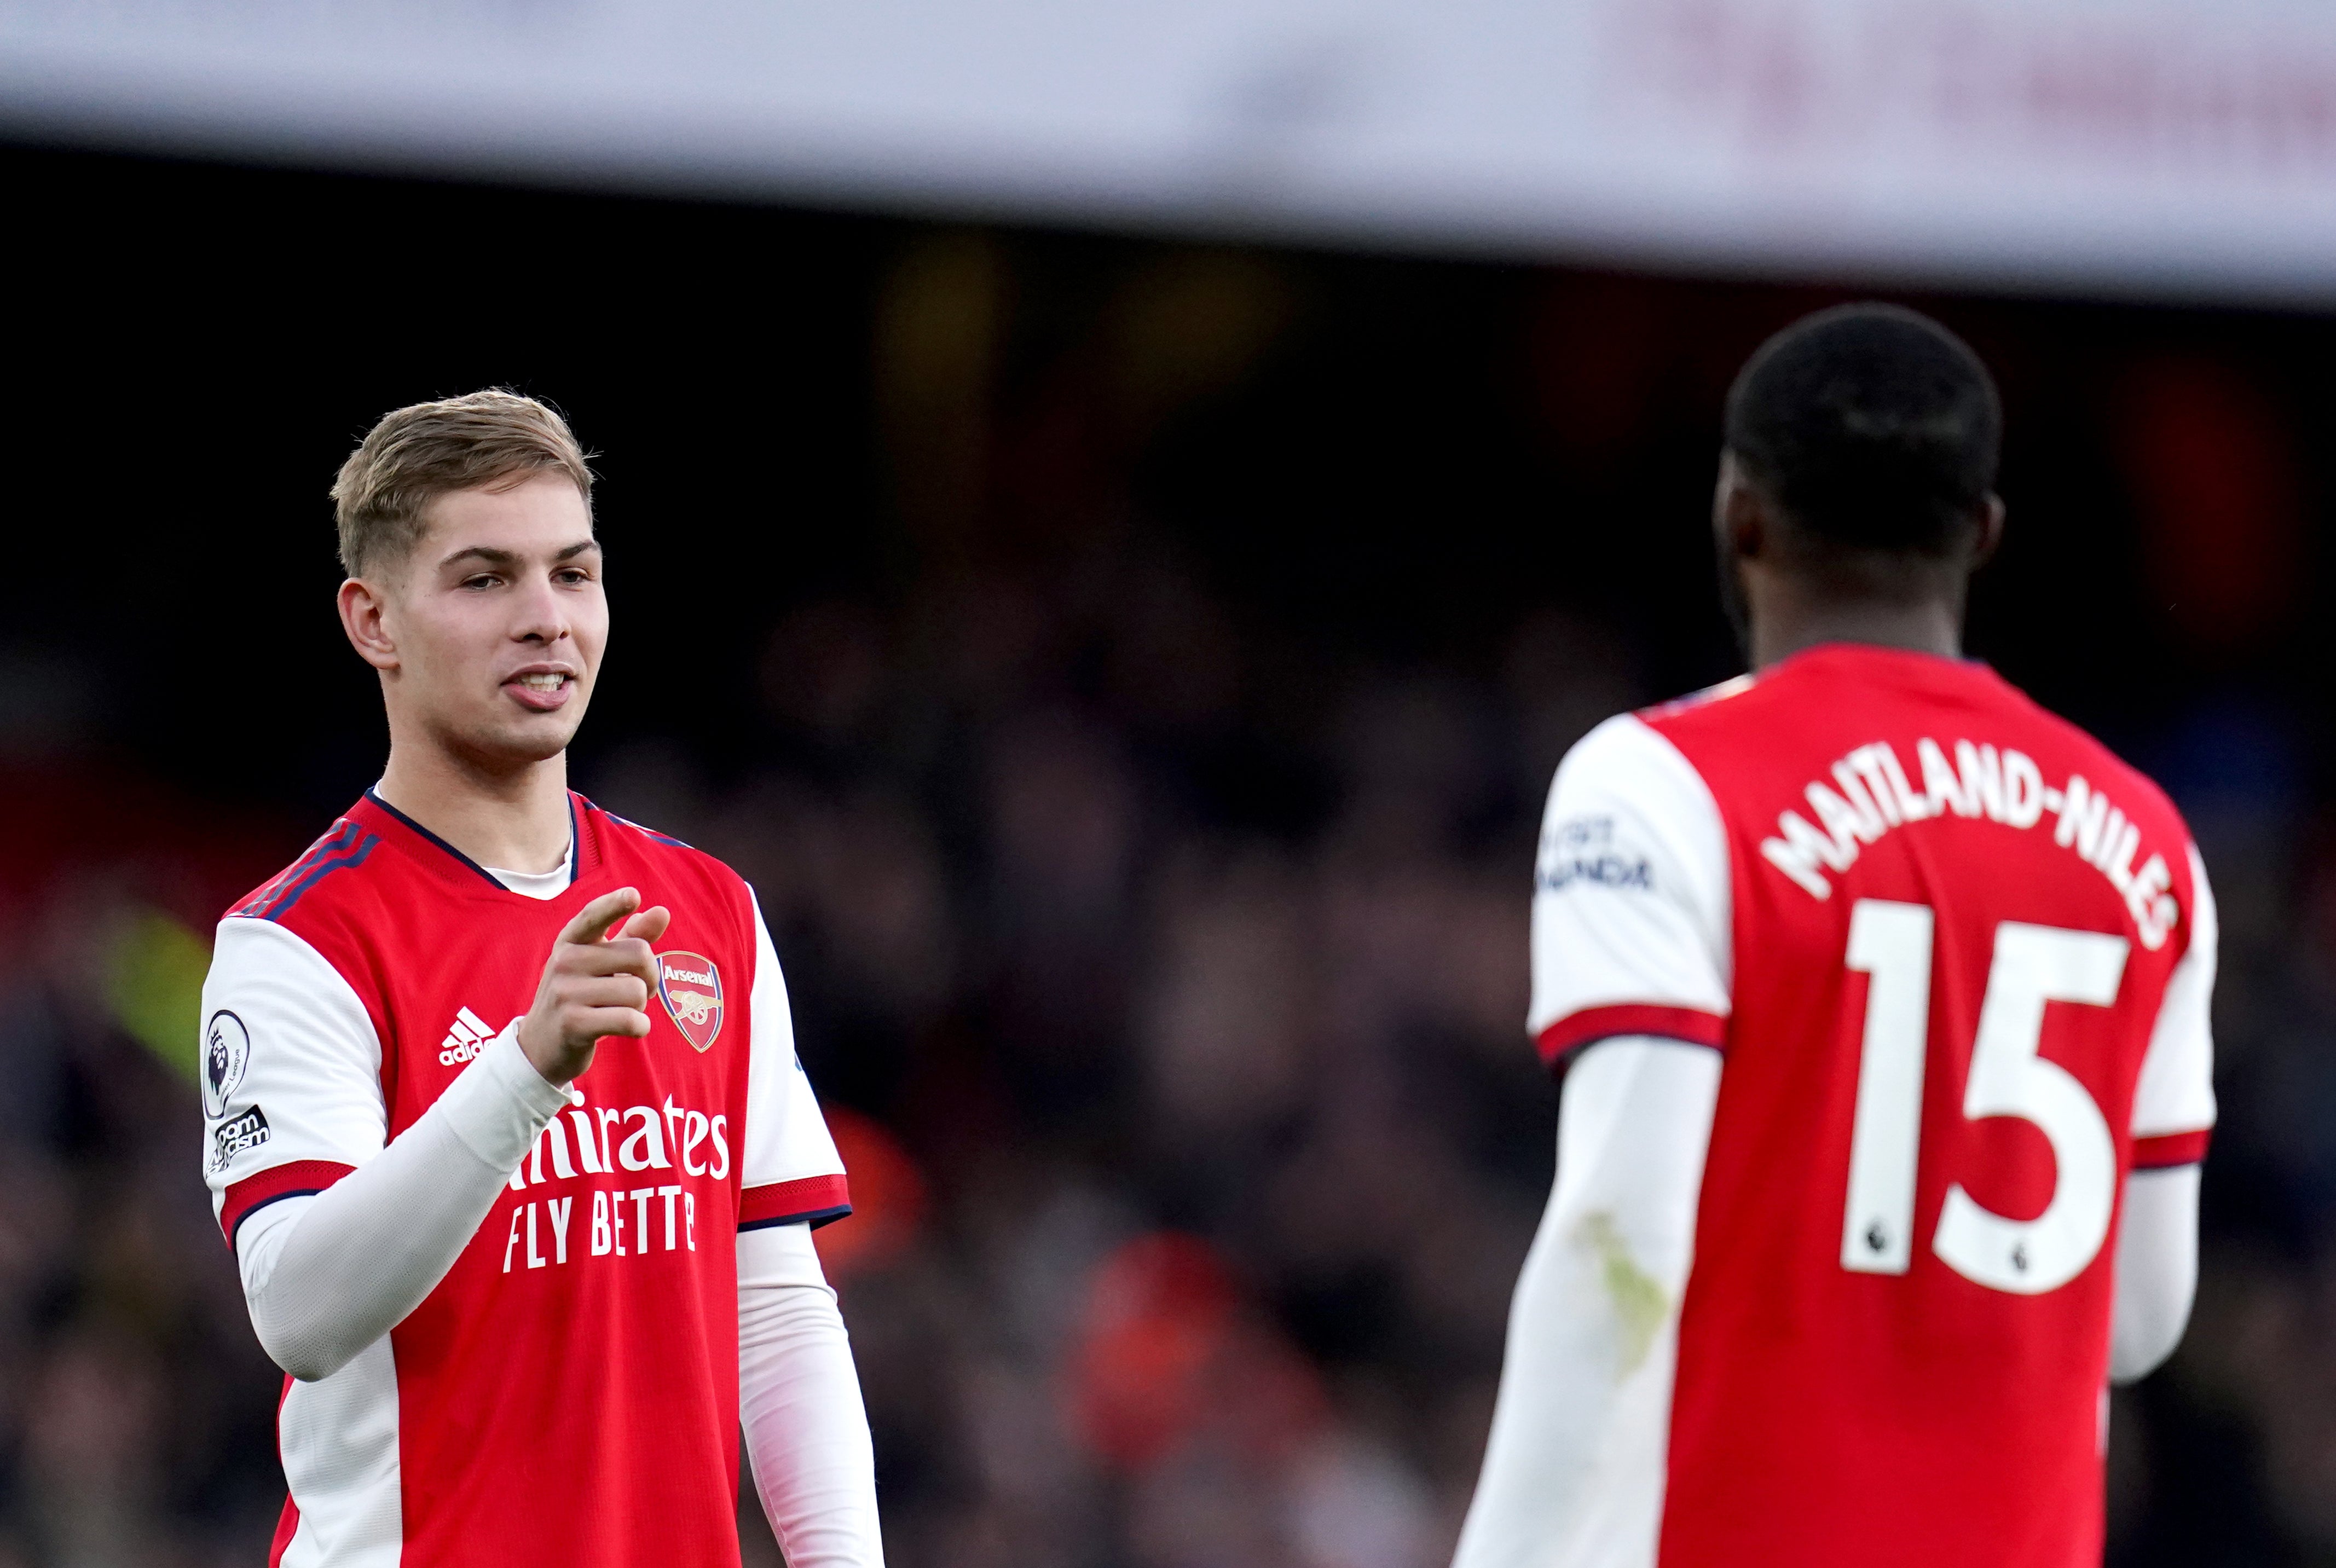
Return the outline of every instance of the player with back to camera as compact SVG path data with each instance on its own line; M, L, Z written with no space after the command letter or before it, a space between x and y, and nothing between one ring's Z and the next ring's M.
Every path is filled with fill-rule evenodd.
M314 847L223 919L203 997L206 1174L262 1346L288 1374L278 1432L289 1496L269 1560L287 1568L611 1568L735 1563L740 1418L757 1484L792 1568L871 1568L881 1562L868 1427L846 1335L808 1229L850 1212L844 1174L795 1054L784 984L751 890L719 861L607 813L566 788L565 750L589 704L609 625L585 459L559 414L530 398L488 391L386 414L346 463L336 483L345 632L379 677L391 734L385 773Z
M2195 1286L2199 1170L2214 1115L2208 1008L2215 964L2214 906L2184 822L2149 781L1960 650L1967 579L1998 544L2000 403L1985 367L1961 341L1912 311L1860 305L1811 316L1763 345L1730 390L1714 515L1726 596L1746 638L1750 676L1591 731L1559 768L1537 852L1531 1030L1563 1079L1555 1187L1517 1285L1489 1449L1455 1558L1458 1568L1757 1568L1760 1565L2068 1568L2101 1562L2107 1385L2147 1373L2179 1340Z

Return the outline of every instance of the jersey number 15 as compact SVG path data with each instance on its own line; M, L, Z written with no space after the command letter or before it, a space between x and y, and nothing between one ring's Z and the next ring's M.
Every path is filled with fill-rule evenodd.
M2069 1282L2091 1264L2107 1238L2114 1207L2117 1164L2114 1139L2099 1106L2077 1077L2038 1054L2048 1001L2108 1006L2117 996L2130 946L2125 938L2006 920L1999 925L1962 1104L1964 1117L2014 1116L2034 1124L2049 1142L2057 1170L2053 1193L2040 1215L2027 1221L2008 1219L1981 1206L1958 1181L1950 1185L1931 1245L1937 1257L1973 1282L2009 1293L2042 1294ZM1910 1268L1930 1008L1935 912L1924 905L1866 899L1853 908L1846 966L1869 977L1840 1259L1845 1271L1903 1275Z

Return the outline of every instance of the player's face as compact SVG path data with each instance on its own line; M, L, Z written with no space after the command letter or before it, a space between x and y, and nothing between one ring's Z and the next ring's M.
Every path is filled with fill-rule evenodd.
M424 511L425 531L400 581L383 604L383 628L397 648L392 702L446 749L489 767L544 761L566 748L587 708L607 638L608 619L600 552L583 499L571 480L545 472L508 489L461 491L436 498Z

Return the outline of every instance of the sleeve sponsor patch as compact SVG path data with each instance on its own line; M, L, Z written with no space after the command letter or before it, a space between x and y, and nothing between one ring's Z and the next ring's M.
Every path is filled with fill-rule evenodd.
M267 1144L271 1138L271 1129L263 1111L258 1105L221 1125L213 1134L214 1148L209 1168L213 1174L222 1171L239 1154Z
M1618 841L1612 816L1573 817L1553 826L1544 836L1536 870L1536 891L1560 892L1580 881L1618 889L1654 890L1650 861Z

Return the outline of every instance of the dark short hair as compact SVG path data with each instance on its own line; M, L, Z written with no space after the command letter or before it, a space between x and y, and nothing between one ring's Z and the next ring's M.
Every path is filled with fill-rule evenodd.
M1725 444L1791 520L1821 541L1855 548L1943 557L1983 509L1997 475L2003 418L1997 389L1984 365L1963 341L1928 317L1901 307L1870 303L1838 307L1806 317L1767 339L1747 363L1729 391L1725 414Z

